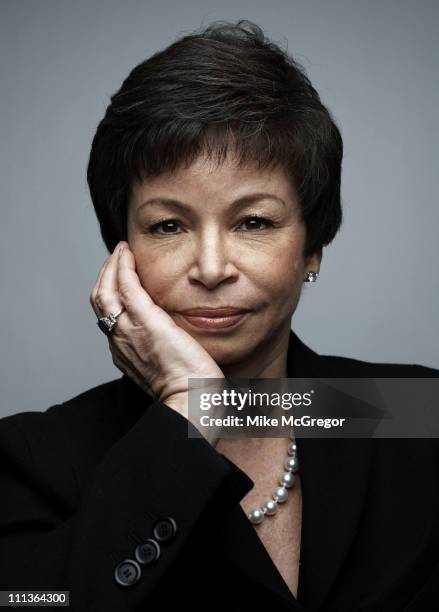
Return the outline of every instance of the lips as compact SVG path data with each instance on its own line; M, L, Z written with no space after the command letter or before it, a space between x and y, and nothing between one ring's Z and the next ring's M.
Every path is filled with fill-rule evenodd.
M224 328L232 328L236 326L244 319L248 316L248 311L238 311L231 315L212 316L188 315L185 313L181 313L181 316L193 327L212 331L215 330L220 330Z
M213 318L221 317L225 317L242 314L243 314L249 311L241 308L229 307L222 307L218 308L196 308L179 311L186 316L204 317Z

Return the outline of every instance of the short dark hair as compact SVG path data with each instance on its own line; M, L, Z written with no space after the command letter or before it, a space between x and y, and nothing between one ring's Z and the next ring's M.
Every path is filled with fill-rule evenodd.
M87 181L105 245L110 253L120 240L127 240L127 206L134 183L172 171L184 164L188 167L202 153L222 164L230 145L235 149L238 164L256 160L261 168L280 166L287 172L298 195L306 231L305 257L315 253L333 240L342 222L340 192L343 143L339 129L308 78L304 68L285 51L266 37L260 27L251 21L241 19L234 23L221 20L181 38L136 66L113 96L93 138L87 172Z

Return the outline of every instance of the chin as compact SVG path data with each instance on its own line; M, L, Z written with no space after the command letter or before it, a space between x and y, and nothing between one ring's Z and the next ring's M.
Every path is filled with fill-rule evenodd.
M194 339L206 350L219 366L224 365L232 365L242 362L248 355L252 348L251 343L237 333L235 337L231 337L219 336L215 337L203 335L197 335L192 332L191 334Z

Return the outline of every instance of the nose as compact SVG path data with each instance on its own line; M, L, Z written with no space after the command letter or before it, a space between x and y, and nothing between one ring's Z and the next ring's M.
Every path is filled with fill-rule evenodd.
M226 279L230 281L237 278L238 271L233 262L233 255L231 247L222 233L213 227L205 229L194 242L194 248L191 265L188 276L191 282L201 283L210 289L221 283Z

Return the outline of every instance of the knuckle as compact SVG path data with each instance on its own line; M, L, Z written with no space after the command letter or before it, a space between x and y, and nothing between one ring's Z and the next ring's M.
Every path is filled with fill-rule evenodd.
M124 299L129 299L131 295L131 289L128 283L122 281L119 285L119 292L120 296Z
M108 291L104 290L100 290L100 291L96 293L94 300L95 303L100 310L101 310L105 309L106 305L110 303L110 295Z
M104 305L103 305L101 296L98 293L95 298L95 303L98 309L102 311L103 309L104 311Z

